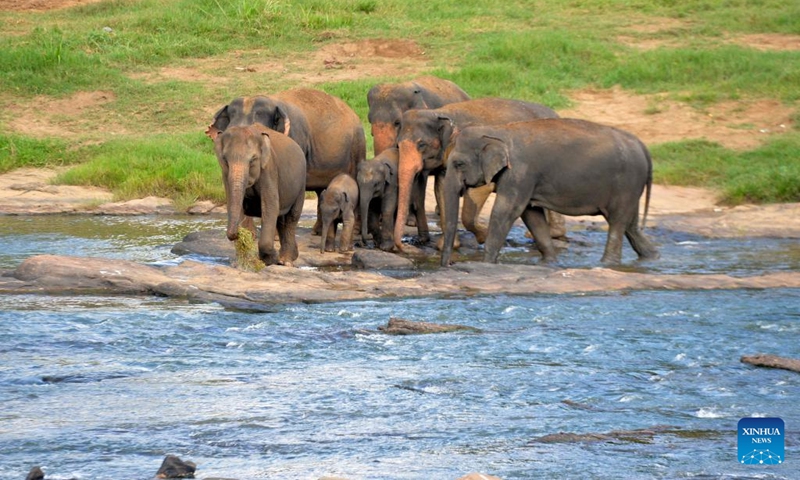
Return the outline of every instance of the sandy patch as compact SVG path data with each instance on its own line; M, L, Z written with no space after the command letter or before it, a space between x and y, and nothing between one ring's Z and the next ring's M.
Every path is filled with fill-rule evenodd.
M106 115L104 105L113 102L116 98L113 92L107 91L95 91L91 92L78 92L66 98L55 99L47 96L37 96L28 104L12 103L7 106L11 121L7 122L7 129L18 133L40 138L47 137L58 137L63 138L93 134L122 134L127 133L126 128L116 122L106 120L98 121L97 117Z
M28 11L32 10L37 11L61 9L98 2L102 0L0 0L0 10Z
M669 100L663 94L637 95L616 87L609 90L582 90L569 93L570 98L576 102L576 107L558 112L561 116L581 118L618 127L635 134L648 144L695 139L706 139L734 149L749 149L757 147L768 137L788 131L792 125L791 116L794 109L773 100L728 101L715 104L703 111L695 109L687 104Z

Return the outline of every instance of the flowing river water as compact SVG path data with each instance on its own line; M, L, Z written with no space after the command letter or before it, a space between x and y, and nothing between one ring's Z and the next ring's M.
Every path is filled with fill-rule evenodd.
M232 312L215 305L149 297L0 295L0 479L22 478L33 465L44 465L48 479L151 479L167 453L198 463L197 477L316 479L328 474L353 479L454 479L471 471L484 471L505 479L559 478L799 478L800 444L800 374L781 370L759 369L740 363L741 355L759 353L797 357L800 353L800 289L612 292L605 294L545 295L345 302L278 306L273 313ZM181 261L168 251L186 232L222 226L222 220L184 217L107 218L109 217L0 217L0 268L12 268L29 255L43 253L103 256L160 264ZM797 242L774 239L717 240L655 231L663 259L641 268L654 272L756 274L799 268ZM748 416L782 417L786 425L786 463L775 466L740 465L737 461L737 421ZM391 317L473 326L481 331L394 338L375 331ZM575 249L562 255L565 266L589 266L600 257L604 235L587 232L579 236L592 246L588 254ZM523 246L510 247L505 259L533 263ZM558 432L577 433L582 441L559 441ZM521 231L511 243L524 244Z

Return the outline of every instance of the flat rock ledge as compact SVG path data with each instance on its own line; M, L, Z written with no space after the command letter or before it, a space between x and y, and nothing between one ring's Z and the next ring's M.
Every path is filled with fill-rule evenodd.
M129 261L103 258L45 255L26 258L15 270L6 272L0 278L0 293L93 294L101 293L168 296L203 302L217 302L227 307L244 309L267 310L273 305L291 303L313 303L367 299L382 299L421 297L456 297L503 294L517 295L552 294L622 290L655 290L769 288L800 288L800 272L781 272L749 277L733 277L725 275L662 275L622 272L604 268L584 269L555 269L546 267L468 262L407 278L393 278L373 271L321 271L316 269L269 266L258 273L244 272L231 267L188 260L176 266L157 267Z
M378 329L382 333L390 335L413 335L424 334L447 333L461 331L465 331L479 334L480 330L476 328L457 324L441 324L426 322L413 321L392 317L386 325L379 326Z

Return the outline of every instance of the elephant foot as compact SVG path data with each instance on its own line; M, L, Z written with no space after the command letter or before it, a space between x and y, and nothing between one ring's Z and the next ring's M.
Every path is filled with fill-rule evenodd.
M444 247L444 236L440 236L437 241L437 242L436 246L437 250L442 251ZM454 240L454 241L453 249L457 249L460 248L461 244L460 245L460 240L457 235Z
M412 227L416 227L417 226L417 222L415 217L411 216L409 216L406 222L406 226Z
M381 241L379 249L383 251L390 252L394 250L394 243L391 241L385 241L387 242L382 242Z
M475 236L478 243L480 244L484 244L488 236L488 229L482 226L477 228L475 232L473 232Z
M317 220L312 228L311 235L314 236L320 236L321 234L322 227L321 223L319 219L317 219Z

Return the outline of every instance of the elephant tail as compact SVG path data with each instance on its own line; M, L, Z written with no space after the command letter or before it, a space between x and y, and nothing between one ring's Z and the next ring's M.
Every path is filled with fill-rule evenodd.
M653 162L648 148L640 141L641 146L645 155L647 162L647 169L646 192L644 212L641 226L641 230L645 230L650 202L653 179Z

